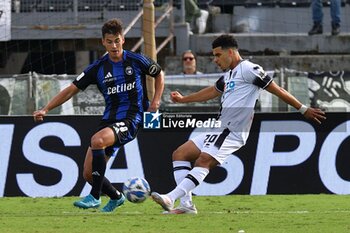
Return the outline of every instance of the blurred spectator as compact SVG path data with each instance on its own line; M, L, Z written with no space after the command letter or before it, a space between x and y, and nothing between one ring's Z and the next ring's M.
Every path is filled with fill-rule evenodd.
M195 23L193 22L194 20L199 34L203 34L205 32L206 28L207 21L209 14L209 12L201 9L198 7L197 0L185 0L185 20L192 26Z
M322 23L323 19L323 13L322 8L323 10L323 4L322 0L312 0L312 16L314 24L312 28L309 32L308 34L310 35L321 34L323 33L323 27ZM340 32L340 22L341 22L340 18L341 0L330 0L330 11L332 22L332 35L338 35Z
M185 74L202 74L202 72L197 71L196 57L194 53L190 50L186 50L182 55L182 66L183 70L182 73Z

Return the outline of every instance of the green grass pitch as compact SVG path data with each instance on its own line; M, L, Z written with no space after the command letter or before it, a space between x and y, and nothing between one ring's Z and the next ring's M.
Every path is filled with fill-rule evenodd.
M22 233L26 232L41 233L108 232L133 233L184 232L213 233L236 232L242 230L246 233L296 233L300 232L305 233L311 232L324 233L345 233L350 232L350 196L344 195L270 195L260 196L238 195L228 196L195 196L194 201L199 212L197 215L163 215L161 207L149 199L139 205L127 202L113 213L102 213L97 209L90 209L86 210L75 208L72 204L78 197L50 198L26 198L22 197L0 198L0 233ZM103 198L103 204L107 202L107 198Z

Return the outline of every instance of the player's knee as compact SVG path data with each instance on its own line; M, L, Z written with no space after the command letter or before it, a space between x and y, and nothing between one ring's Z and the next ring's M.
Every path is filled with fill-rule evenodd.
M91 147L94 148L103 148L104 146L104 142L103 138L95 135L91 138Z
M186 160L185 151L183 149L179 148L178 148L173 152L172 157L173 161L179 161Z
M199 157L195 162L195 166L203 167L208 169L212 169L214 167L218 165L218 161L209 155L207 154L202 153Z

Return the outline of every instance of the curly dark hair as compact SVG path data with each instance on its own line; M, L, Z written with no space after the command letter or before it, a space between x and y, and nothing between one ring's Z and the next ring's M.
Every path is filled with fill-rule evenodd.
M121 20L116 18L114 19L109 20L105 23L104 24L102 28L102 36L104 39L105 35L106 34L112 34L116 35L118 34L123 35L123 28L122 26L123 24Z

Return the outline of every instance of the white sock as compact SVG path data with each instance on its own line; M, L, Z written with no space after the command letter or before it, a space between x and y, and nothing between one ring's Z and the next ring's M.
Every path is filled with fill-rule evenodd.
M201 183L202 183L206 176L208 175L209 171L208 169L201 167L194 167L185 178L174 190L167 194L168 197L173 201L174 201L184 196L190 192L197 186Z
M179 185L190 171L191 169L191 163L187 161L173 161L173 172L175 180L177 185ZM189 207L193 205L192 200L192 192L190 191L182 197L180 199L180 205L183 206Z

